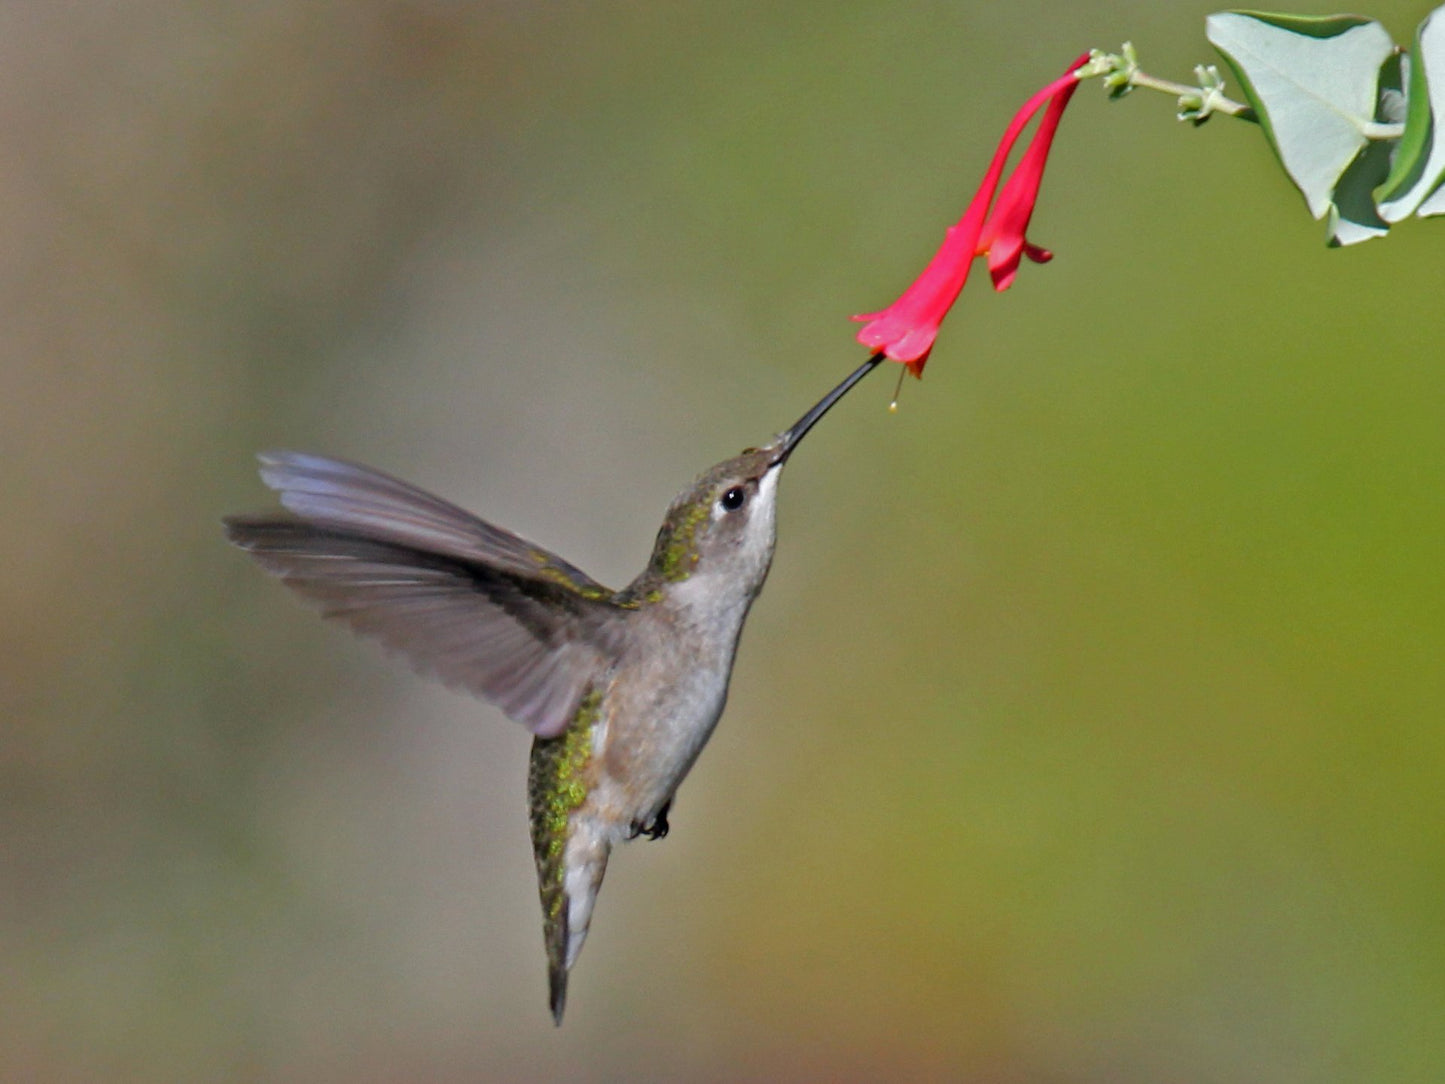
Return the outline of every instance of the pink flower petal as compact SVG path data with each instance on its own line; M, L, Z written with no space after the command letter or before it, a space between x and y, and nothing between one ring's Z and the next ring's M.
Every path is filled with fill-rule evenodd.
M1078 79L1073 79L1060 87L1051 99L1039 126L1022 158L1005 184L989 217L979 249L979 254L986 254L995 290L1002 291L1013 283L1022 254L1037 262L1045 262L1035 255L1046 251L1027 243L1025 236L1036 202L1051 145L1064 110L1078 86Z
M1050 145L1062 111L1079 83L1073 71L1088 59L1084 55L1067 72L1032 96L1017 112L1002 137L983 180L959 222L947 231L943 243L920 275L893 304L878 312L852 317L866 325L858 332L857 341L906 366L919 377L943 320L964 289L974 256L987 253L997 289L1005 289L1015 275L1021 253L1040 263L1052 256L1024 239ZM992 220L988 213L1010 152L1024 128L1046 101L1051 107L1000 199Z

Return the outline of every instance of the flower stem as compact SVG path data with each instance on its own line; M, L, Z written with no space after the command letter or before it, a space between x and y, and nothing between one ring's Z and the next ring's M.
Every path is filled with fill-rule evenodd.
M1180 100L1182 109L1186 100L1201 98L1207 92L1206 88L1158 78L1136 69L1130 77L1130 85L1177 96ZM1214 96L1211 105L1211 111L1250 120L1256 120L1254 112L1247 104L1239 102L1219 94Z
M1079 78L1102 77L1112 99L1122 97L1137 87L1163 92L1178 97L1178 118L1200 125L1216 112L1255 122L1259 121L1253 109L1246 104L1229 98L1223 94L1224 81L1215 65L1198 65L1195 70L1198 86L1158 78L1145 73L1139 68L1136 51L1131 42L1124 42L1119 54L1110 54L1097 50L1091 51L1089 62L1078 71Z

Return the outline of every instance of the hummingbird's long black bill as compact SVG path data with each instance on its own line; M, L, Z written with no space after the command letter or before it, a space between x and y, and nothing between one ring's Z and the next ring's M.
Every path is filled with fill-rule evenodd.
M785 460L807 432L823 415L857 383L884 360L884 354L880 351L871 357L826 395L789 429L782 435L779 452L775 462L780 463Z

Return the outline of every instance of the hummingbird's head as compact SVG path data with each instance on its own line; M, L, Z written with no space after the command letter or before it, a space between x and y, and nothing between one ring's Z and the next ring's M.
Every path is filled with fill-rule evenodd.
M662 585L686 583L688 596L701 592L750 599L759 591L768 572L776 540L775 508L778 483L783 467L803 436L827 410L882 359L877 354L822 399L793 426L762 447L750 449L709 469L673 501L659 533L646 574L652 590L662 590ZM708 584L716 584L716 592L709 591Z
M766 575L775 543L775 501L782 460L770 448L751 449L708 470L672 502L657 538L649 568L667 583L718 579L720 586L729 585L728 593L756 593Z

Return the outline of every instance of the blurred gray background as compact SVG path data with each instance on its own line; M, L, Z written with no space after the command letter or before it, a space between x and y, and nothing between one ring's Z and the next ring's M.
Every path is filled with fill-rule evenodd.
M1033 233L1059 255L995 297L980 271L897 415L885 411L894 370L872 377L807 440L783 484L778 560L743 641L728 714L674 808L670 838L616 854L560 1032L550 1022L523 793L528 736L488 706L449 694L315 618L220 539L220 515L269 507L252 453L283 446L354 457L420 483L620 584L639 571L668 500L701 469L781 429L864 357L846 316L891 302L960 213L1014 107L1085 48L1137 41L1148 71L1179 79L1211 55L1196 3L476 3L381 0L18 2L0 3L0 487L7 523L0 564L0 1071L5 1080L434 1081L513 1080L1428 1081L1444 1062L1445 511L1440 223L1410 221L1385 240L1330 252L1253 127L1223 119L1190 131L1157 94L1111 104L1086 85L1064 121ZM1380 2L1373 11L1406 41L1424 6Z

